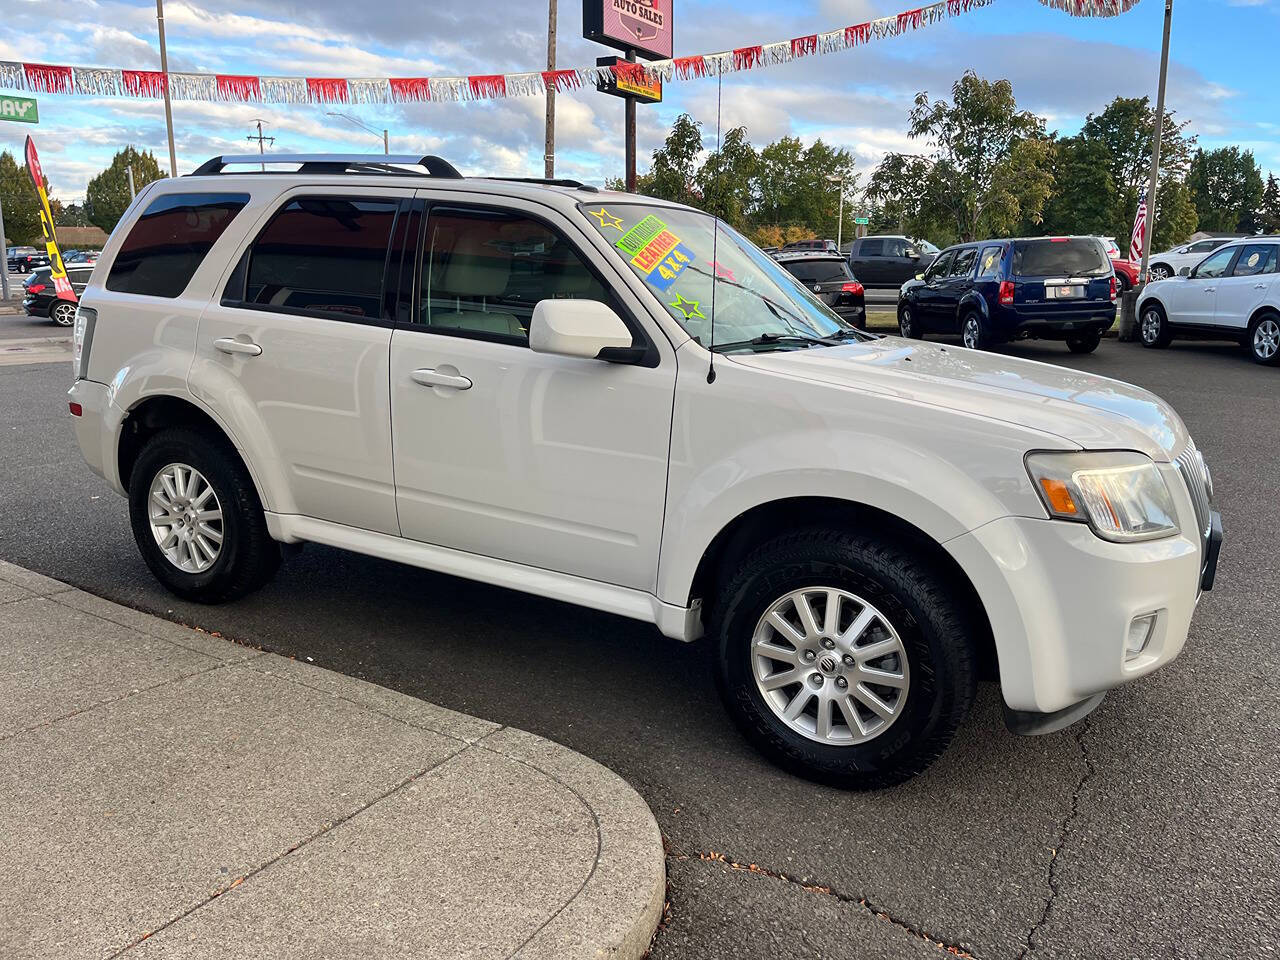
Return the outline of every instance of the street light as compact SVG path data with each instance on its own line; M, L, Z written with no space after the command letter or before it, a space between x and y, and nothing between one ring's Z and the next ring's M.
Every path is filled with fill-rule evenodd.
M326 115L342 118L366 131L376 136L379 136L379 131L367 125L358 119L346 113L334 112L327 111ZM384 154L389 155L389 143L388 130L384 128L380 135L382 139L384 147Z
M840 187L840 191L838 225L837 250L839 252L842 245L842 230L844 199L844 192L845 178L833 174L826 177L829 182L838 183Z

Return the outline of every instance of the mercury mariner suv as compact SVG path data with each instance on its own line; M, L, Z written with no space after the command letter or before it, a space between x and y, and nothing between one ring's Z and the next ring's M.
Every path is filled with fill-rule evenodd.
M281 155L263 173L255 156L213 158L189 176L148 184L118 224L82 297L75 322L71 415L87 464L128 501L133 533L147 566L177 596L213 604L245 595L273 577L285 544L320 543L645 620L679 641L709 636L723 699L743 733L773 761L810 778L859 789L887 786L917 774L943 752L971 706L979 679L998 679L1010 728L1025 733L1052 731L1089 713L1109 689L1160 668L1181 651L1200 592L1212 585L1222 533L1205 464L1177 414L1153 394L1114 380L953 346L865 334L848 324L731 227L688 207L575 184L462 177L440 158Z

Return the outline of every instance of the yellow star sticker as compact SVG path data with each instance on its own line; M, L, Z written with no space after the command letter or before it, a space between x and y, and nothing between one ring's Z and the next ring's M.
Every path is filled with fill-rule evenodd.
M699 301L687 300L678 293L677 300L668 304L672 307L682 312L686 320L696 316L702 319L707 319L700 309Z
M622 231L622 222L620 218L608 213L606 209L602 207L597 211L589 212L589 215L598 219L602 229L605 227L612 227Z

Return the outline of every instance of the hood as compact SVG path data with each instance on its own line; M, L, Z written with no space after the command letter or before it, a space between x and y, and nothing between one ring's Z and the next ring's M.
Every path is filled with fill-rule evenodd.
M1170 460L1188 441L1183 421L1167 403L1148 391L1123 382L1053 365L953 346L887 337L872 341L831 347L730 356L734 362L791 376L904 398L1030 427L1085 449L1135 449L1161 461Z

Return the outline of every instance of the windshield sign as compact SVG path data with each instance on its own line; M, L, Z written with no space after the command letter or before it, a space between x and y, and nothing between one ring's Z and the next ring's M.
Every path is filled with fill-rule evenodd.
M816 298L785 269L728 226L699 211L626 202L580 206L584 213L627 266L651 288L670 314L700 344L720 350L798 349L864 337Z

